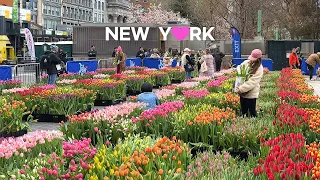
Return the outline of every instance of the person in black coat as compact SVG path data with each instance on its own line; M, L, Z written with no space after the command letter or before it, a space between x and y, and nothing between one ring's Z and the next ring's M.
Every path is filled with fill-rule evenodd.
M145 53L143 47L140 47L138 53L137 51L136 57L140 57L138 58L143 59L145 57Z
M93 45L92 44L91 49L88 53L89 60L95 60L97 55L97 51L95 50L95 46Z
M216 50L213 54L214 59L215 59L216 68L216 72L219 72L221 69L222 60L225 55L220 51L220 46L218 46Z
M112 57L115 57L117 52L117 47L114 47L114 49L112 53Z
M55 84L58 72L61 70L61 59L57 56L58 48L57 46L53 46L52 45L50 54L48 54L47 58L49 59L44 59L43 62L45 64L44 67L46 67L48 76L48 84L54 85Z

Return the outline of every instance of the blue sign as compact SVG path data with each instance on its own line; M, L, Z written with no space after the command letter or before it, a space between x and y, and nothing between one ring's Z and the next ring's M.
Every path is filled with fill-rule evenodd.
M12 78L12 70L11 66L6 66L2 65L4 66L0 66L0 80L11 80Z
M156 69L160 69L160 68L165 66L163 64L161 58L144 58L143 61L143 66L150 68Z
M127 58L126 61L126 66L129 67L138 66L142 66L142 62L141 58Z
M262 63L263 67L268 68L268 70L273 71L273 61L270 59L262 59ZM244 58L240 58L238 59L234 59L232 60L232 64L236 65L234 66L236 67L242 63L244 61L248 59Z
M98 68L98 61L96 60L80 60L78 61L68 61L67 64L67 71L71 73L77 73L84 74L86 72L92 72L97 70Z
M232 44L233 58L241 58L241 39L240 34L238 30L235 28L233 27L229 30L231 30L232 38Z

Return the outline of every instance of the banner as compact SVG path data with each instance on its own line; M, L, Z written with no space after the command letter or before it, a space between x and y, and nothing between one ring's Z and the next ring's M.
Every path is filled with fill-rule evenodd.
M66 67L67 65L67 71L70 73L78 73L83 75L84 74L88 72L93 72L97 70L98 68L98 61L96 60L78 60L76 61L68 61Z
M142 66L142 62L141 58L127 58L126 61L126 65L127 67Z
M0 80L11 80L12 78L12 67L10 66L1 65L0 68Z
M232 38L232 44L233 58L241 58L241 39L240 34L238 30L235 28L233 27L229 30L231 30Z
M32 35L29 29L27 28L25 28L25 38L26 40L29 53L29 56L30 54L32 60L35 60L36 59L35 55L35 51L34 42Z
M19 17L18 12L18 7L19 9L18 5L18 1L20 0L13 0L13 4L12 15L12 19L13 23L18 23L18 15Z

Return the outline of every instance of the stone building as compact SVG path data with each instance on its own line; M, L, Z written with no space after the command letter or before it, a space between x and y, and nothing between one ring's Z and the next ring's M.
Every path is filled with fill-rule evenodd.
M107 20L108 23L126 23L127 18L130 16L130 8L132 4L131 5L131 0L106 0L107 6L105 16Z
M94 21L93 12L94 5L92 2L92 0L62 0L61 4L62 14L61 19L61 23L65 25L69 25L76 26L82 23L92 22Z
M105 23L105 15L106 5L105 0L92 0L93 6L93 22L96 23Z

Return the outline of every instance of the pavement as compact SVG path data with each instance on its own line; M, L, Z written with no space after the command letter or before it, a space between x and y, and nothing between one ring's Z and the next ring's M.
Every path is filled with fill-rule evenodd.
M309 77L305 76L305 79L309 86L313 88L314 89L314 93L315 95L319 95L320 97L320 79L315 81L311 81L310 82Z
M32 123L34 122L30 123L29 123L31 131L44 130L59 130L59 123L42 122ZM105 108L105 106L94 106L93 110L94 109L98 109L101 110Z

